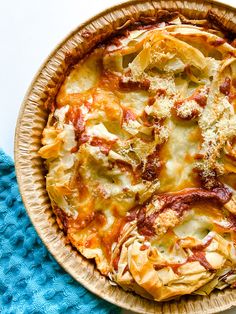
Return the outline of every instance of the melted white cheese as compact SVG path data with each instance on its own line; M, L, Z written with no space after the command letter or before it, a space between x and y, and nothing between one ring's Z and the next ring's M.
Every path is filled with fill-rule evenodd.
M109 132L104 125L105 124L99 123L99 124L91 126L86 128L86 134L92 137L97 137L102 138L108 141L114 141L118 139L119 138L115 135Z
M178 190L182 188L193 186L195 184L192 180L192 172L194 165L194 156L198 151L198 147L199 143L196 135L194 134L198 133L198 129L196 124L188 125L188 129L184 124L170 122L169 127L169 137L166 144L164 144L163 149L161 153L162 160L164 160L164 165L162 170L160 174L160 178L161 184L160 189L163 191L171 191Z

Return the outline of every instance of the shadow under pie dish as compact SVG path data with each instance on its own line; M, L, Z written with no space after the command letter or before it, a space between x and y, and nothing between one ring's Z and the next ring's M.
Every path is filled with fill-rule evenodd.
M233 288L236 280L235 267L236 260L235 243L235 139L236 121L234 112L235 100L235 52L233 34L226 33L224 27L212 21L213 15L209 13L208 19L192 20L178 12L159 11L155 16L144 21L127 23L124 28L89 51L81 59L68 55L71 62L54 96L44 102L50 112L43 133L39 155L46 160L46 187L58 224L71 244L85 257L94 260L99 271L127 291L133 291L145 298L163 302L187 294L208 295L214 289Z

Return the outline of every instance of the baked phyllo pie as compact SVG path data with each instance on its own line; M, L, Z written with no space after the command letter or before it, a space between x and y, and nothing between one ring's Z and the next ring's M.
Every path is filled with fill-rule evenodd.
M53 102L49 105L50 112L47 124L43 132L42 146L38 153L45 161L47 170L46 186L59 227L64 231L69 242L86 258L95 260L98 269L114 283L148 298L161 301L187 294L209 294L214 288L236 287L236 69L236 51L233 40L228 40L222 31L208 27L204 21L192 22L178 16L170 21L141 26L136 23L98 46L70 68Z

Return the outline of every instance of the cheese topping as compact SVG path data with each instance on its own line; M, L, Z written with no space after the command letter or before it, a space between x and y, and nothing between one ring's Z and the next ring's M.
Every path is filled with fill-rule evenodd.
M236 67L235 48L217 35L221 33L182 23L178 17L172 24L162 23L141 29L126 30L121 37L98 47L72 68L60 88L43 134L40 156L45 159L47 168L46 185L59 226L64 230L68 239L85 257L95 259L98 269L127 290L135 291L143 296L160 301L191 293L208 294L215 288L221 289L227 286L234 286L236 281L235 219L236 211L236 82Z

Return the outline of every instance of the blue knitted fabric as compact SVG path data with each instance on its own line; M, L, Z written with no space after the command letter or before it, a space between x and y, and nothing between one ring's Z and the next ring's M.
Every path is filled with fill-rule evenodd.
M81 286L69 275L60 267L47 250L36 233L25 211L17 185L13 161L0 150L0 313L5 314L32 313L36 314L47 313L69 313L113 314L121 312L118 308L99 298L89 292Z

